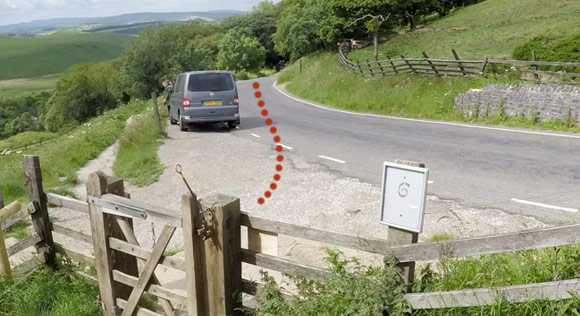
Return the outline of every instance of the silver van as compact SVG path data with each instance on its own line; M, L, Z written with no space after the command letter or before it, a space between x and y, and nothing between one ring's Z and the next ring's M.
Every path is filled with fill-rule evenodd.
M169 117L170 123L174 125L179 123L181 131L186 131L189 124L200 123L211 123L222 122L227 123L229 128L234 128L240 124L239 105L238 93L233 74L228 71L196 71L179 74L177 77L171 94L169 106Z

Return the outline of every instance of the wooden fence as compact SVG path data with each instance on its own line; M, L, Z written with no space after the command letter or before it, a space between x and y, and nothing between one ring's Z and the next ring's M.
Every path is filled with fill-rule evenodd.
M576 79L580 77L580 73L567 72L565 68L580 69L580 63L570 62L557 62L535 61L535 52L532 52L533 61L488 59L476 60L462 60L456 51L452 48L453 59L436 59L430 58L425 51L422 58L407 58L401 54L400 58L393 58L389 55L387 60L357 61L350 60L347 56L353 50L348 43L342 42L339 46L339 62L345 70L367 77L384 76L407 73L454 77L477 77L489 74L517 74L521 80L533 81L539 83L580 84ZM559 71L540 70L540 67L548 67L557 67Z
M81 201L43 191L38 157L24 156L24 164L31 203L25 207L25 214L31 214L34 228L33 234L7 250L9 255L36 244L39 253L39 260L53 266L55 253L59 253L72 259L96 267L104 315L174 315L177 309L187 310L189 315L241 315L241 292L254 296L261 286L254 281L242 278L242 263L289 274L298 273L313 279L324 279L327 273L324 269L262 252L261 247L249 242L247 248L241 248L241 227L247 227L249 239L253 236L266 235L272 238L282 235L380 255L395 255L404 271L412 271L407 280L412 280L413 265L417 262L571 245L580 243L580 224L497 235L433 242L417 243L417 234L408 234L389 228L389 239L368 238L292 224L241 212L239 199L222 195L215 195L199 201L195 196L183 195L180 211L170 210L133 200L124 193L123 180L96 172L89 176L87 201ZM501 301L516 303L527 301L569 299L580 291L580 278L540 283L454 291L404 294L413 309L427 309L489 305ZM58 224L48 216L48 203L77 212L90 219L92 234ZM133 232L133 220L154 222L164 227L152 249L140 246ZM186 280L186 287L181 291L165 286L157 274L158 267L180 271ZM183 234L184 260L164 255L164 250L178 228ZM69 246L53 241L53 233L93 246L93 254L83 254ZM163 314L136 306L143 293L148 293L158 298Z

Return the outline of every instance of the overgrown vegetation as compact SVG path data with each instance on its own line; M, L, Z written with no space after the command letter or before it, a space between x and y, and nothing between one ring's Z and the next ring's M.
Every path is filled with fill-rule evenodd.
M26 274L9 278L0 278L0 315L21 316L68 316L72 315L79 316L91 316L100 315L100 309L94 301L99 293L98 287L92 285L74 272L76 268L72 264L62 261L59 265L60 269L55 272L45 267L41 266Z
M518 46L514 49L513 56L515 59L522 60L532 60L532 50L535 50L537 60L545 61L568 62L580 62L580 30L578 34L570 36L558 38L544 36L536 37L523 44ZM567 67L545 66L540 66L540 70L563 71L580 73L580 67Z
M149 104L149 110L133 117L132 121L125 129L120 138L120 146L113 169L116 176L120 177L134 185L141 187L148 185L157 181L163 172L164 168L156 154L161 144L160 140L164 135L157 130L153 112ZM161 120L164 130L167 122L167 112L162 110L160 111L162 115ZM147 107L148 102L140 101L143 107Z

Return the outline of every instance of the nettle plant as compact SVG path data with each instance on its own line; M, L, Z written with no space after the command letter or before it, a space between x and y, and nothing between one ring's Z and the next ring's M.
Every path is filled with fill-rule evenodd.
M258 306L251 314L258 316L291 316L306 315L329 316L355 316L402 315L410 311L403 297L404 286L398 270L397 271L395 257L386 257L383 267L364 266L355 259L348 259L339 251L327 249L328 256L326 258L328 275L324 280L314 281L299 275L290 276L296 287L296 292L289 301L285 299L280 285L266 272L262 272L262 280L265 284L256 295Z

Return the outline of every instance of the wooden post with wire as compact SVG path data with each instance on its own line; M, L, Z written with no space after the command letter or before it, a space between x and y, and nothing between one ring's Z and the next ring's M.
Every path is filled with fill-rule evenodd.
M157 96L156 92L152 92L151 94L153 106L154 117L156 124L158 130L161 135L165 135L164 134L162 127L157 100Z

